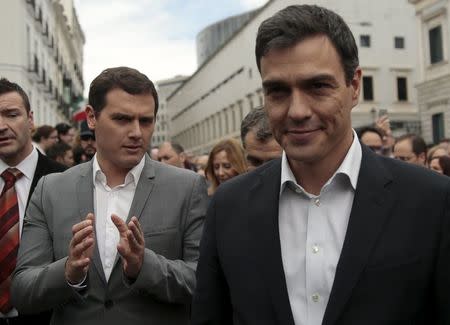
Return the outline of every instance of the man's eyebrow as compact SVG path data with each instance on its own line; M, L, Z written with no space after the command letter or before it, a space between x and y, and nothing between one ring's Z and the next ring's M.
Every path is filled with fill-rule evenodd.
M20 111L20 108L18 107L0 107L0 111L5 112Z
M323 82L330 82L337 83L337 79L333 75L329 74L319 74L306 79L302 82L308 83Z
M115 112L111 114L111 117L121 117L132 118L132 116L128 114L120 112Z
M262 82L262 83L263 88L270 88L274 87L287 86L287 84L285 81L277 79L272 79L270 80L266 80Z
M329 82L334 84L338 84L337 80L334 75L326 73L321 74L313 75L312 76L304 78L299 78L296 82L297 85L308 85L316 83L325 82ZM269 79L262 82L262 84L263 88L282 87L286 86L289 84L284 80L275 78L273 79Z

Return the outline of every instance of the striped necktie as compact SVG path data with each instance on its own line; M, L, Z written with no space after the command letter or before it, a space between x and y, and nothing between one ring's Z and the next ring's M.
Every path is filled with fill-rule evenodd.
M17 168L9 168L0 175L3 179L5 183L0 198L0 311L4 314L12 309L10 302L10 290L11 276L16 265L17 255L19 244L19 213L18 200L14 184L23 175Z

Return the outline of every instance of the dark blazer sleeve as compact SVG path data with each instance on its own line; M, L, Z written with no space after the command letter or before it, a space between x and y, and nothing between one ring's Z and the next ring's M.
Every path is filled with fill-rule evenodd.
M197 270L197 285L193 299L191 322L192 325L204 325L208 324L221 325L225 325L232 324L232 310L230 300L229 290L219 261L216 232L217 228L216 221L216 202L214 197L208 209L202 240L200 246L200 258Z
M48 174L66 171L67 167L57 162L52 160L44 155L38 151L38 160L36 168L33 179L31 184L27 202L27 208L29 203L29 202L39 180L44 176Z
M435 283L435 287L437 306L437 311L438 319L437 324L450 324L450 246L450 184L447 184L446 201L442 209L442 219L441 236L439 254L437 260Z

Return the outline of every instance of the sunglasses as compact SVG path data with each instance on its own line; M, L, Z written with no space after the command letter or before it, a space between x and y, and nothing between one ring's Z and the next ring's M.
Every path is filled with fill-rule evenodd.
M83 135L79 137L81 138L80 139L83 141L87 141L91 140L95 141L95 136L91 135Z

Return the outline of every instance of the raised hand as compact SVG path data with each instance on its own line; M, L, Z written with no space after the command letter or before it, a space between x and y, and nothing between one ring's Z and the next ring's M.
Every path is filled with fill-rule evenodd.
M122 258L124 274L130 279L136 279L141 269L144 257L145 243L142 230L137 218L133 216L127 225L121 218L116 215L112 214L111 218L118 230L120 235L120 239L117 247L118 251Z
M72 232L73 236L69 246L69 255L65 267L65 277L68 282L72 284L78 284L83 280L87 273L92 258L95 240L94 237L94 214L89 213L84 221L76 224L72 227Z

